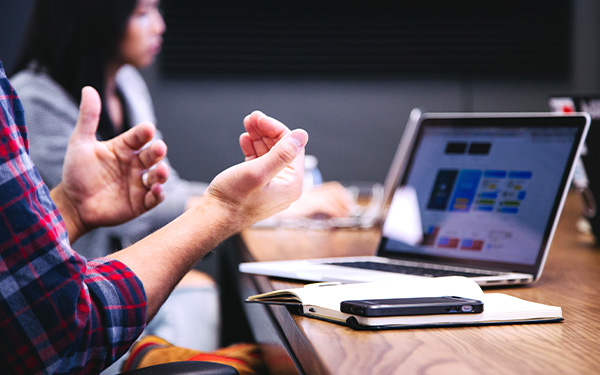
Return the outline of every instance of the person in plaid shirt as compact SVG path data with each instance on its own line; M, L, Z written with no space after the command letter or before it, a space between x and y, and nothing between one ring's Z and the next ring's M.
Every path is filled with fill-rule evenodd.
M304 130L290 131L285 125L257 111L244 118L245 133L239 139L246 161L222 172L212 181L198 206L187 211L168 225L131 246L107 257L88 261L73 251L70 246L79 236L96 227L121 223L153 208L165 198L162 186L168 176L168 167L161 161L167 152L163 141L150 142L155 130L152 124L141 124L110 141L98 142L95 137L100 110L100 97L91 87L83 88L79 118L68 147L62 182L49 192L29 158L27 134L22 107L0 64L0 374L97 374L117 359L130 347L177 283L196 261L229 236L287 207L301 195L304 150L308 137Z

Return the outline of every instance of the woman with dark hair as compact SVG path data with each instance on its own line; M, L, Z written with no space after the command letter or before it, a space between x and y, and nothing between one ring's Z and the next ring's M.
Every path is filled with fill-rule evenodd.
M165 26L158 9L159 0L38 0L35 4L26 34L22 52L15 67L16 75L10 78L20 96L26 112L26 120L30 128L31 157L38 166L44 180L51 188L61 181L65 150L76 119L82 89L86 84L97 89L103 103L98 133L99 139L109 139L125 131L133 124L145 121L156 123L154 111L149 92L136 67L143 67L152 63L161 46ZM96 230L79 240L73 248L88 258L100 256L129 245L181 214L194 197L202 194L207 184L182 180L171 167L171 179L165 187L168 197L160 207L137 219L121 226Z

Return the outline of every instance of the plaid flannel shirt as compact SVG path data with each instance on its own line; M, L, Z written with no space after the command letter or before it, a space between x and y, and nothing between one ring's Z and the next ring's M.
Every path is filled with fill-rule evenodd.
M146 323L146 297L141 282L130 269L120 262L105 258L88 261L71 249L64 223L46 187L29 157L27 135L21 104L0 63L0 374L89 374L98 373L123 354L141 333Z

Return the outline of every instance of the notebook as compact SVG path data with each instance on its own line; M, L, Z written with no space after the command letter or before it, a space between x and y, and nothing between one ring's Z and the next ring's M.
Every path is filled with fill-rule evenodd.
M241 263L239 267L241 272L310 281L367 282L410 277L429 277L458 275L470 277L481 286L530 284L539 279L582 146L589 127L590 117L584 113L565 115L546 113L430 113L421 115L417 121L407 124L400 143L399 155L394 161L397 175L390 204L386 211L377 253L370 256Z

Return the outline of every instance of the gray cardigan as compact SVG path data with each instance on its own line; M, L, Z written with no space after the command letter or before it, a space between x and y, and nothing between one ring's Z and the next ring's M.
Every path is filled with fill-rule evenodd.
M25 118L29 136L29 152L45 183L52 189L61 181L63 163L69 137L76 123L79 109L77 104L69 94L48 75L30 70L23 70L10 79L22 102L25 112ZM208 184L188 181L179 177L176 171L171 166L169 181L165 184L166 198L157 208L125 224L113 227L97 229L80 238L72 247L87 258L104 256L113 251L112 246L117 239L125 246L129 245L169 222L182 213L188 196L202 194ZM130 66L125 66L117 73L117 84L123 95L125 106L132 124L148 121L155 123L155 116L151 99L146 85L138 71ZM157 131L157 138L162 135Z

